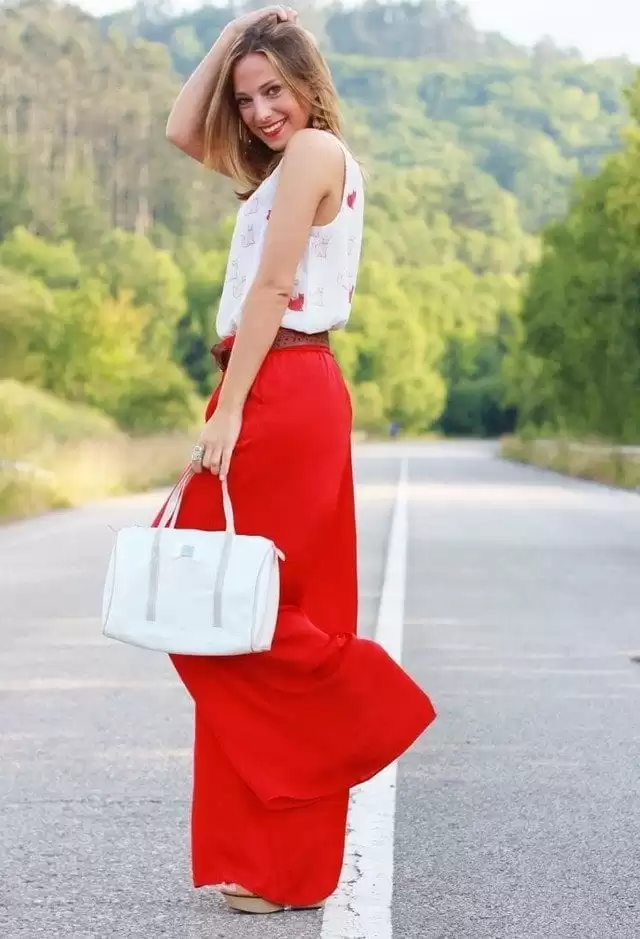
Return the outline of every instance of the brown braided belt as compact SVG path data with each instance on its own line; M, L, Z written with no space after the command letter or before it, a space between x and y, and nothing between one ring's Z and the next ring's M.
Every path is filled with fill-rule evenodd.
M293 346L320 346L330 349L329 332L325 331L317 333L306 333L285 327L280 327L270 349L276 349ZM232 339L228 338L222 340L211 348L211 353L216 363L222 371L226 369L231 351Z

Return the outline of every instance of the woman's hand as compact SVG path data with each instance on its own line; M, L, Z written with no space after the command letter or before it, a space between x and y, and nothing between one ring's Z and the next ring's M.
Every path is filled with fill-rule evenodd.
M191 465L194 472L199 473L206 470L218 475L221 481L225 480L228 475L231 458L240 433L242 422L242 411L217 408L205 425L197 441L197 445L205 448L201 461L191 461Z
M235 36L240 34L247 28L255 23L260 21L272 14L279 22L289 21L295 23L297 22L298 12L290 7L279 5L272 5L248 13L241 16L229 23L226 29Z

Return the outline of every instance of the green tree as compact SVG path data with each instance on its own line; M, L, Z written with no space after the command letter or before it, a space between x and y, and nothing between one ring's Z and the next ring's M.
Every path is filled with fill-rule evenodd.
M144 311L145 326L140 341L147 357L172 357L178 323L186 311L185 278L169 252L156 248L145 236L124 231L120 229L113 229L103 237L95 254L94 270L114 298L129 298L134 306Z
M70 241L53 244L35 236L22 226L13 230L9 236L0 244L0 264L17 271L36 277L49 287L71 287L78 286L81 278L81 264L76 254L75 245Z
M609 158L598 176L579 185L567 220L547 228L542 261L532 274L522 308L520 333L515 336L511 357L505 365L512 401L521 408L522 422L541 424L578 436L594 434L616 441L636 441L640 435L640 239L640 210L637 203L640 190L640 79L628 94L633 120L624 135L623 151Z

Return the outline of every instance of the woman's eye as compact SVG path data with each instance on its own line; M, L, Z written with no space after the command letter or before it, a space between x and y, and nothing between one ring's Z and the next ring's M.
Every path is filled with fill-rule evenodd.
M272 86L268 89L267 93L270 97L274 97L278 95L281 91L281 86Z
M248 106L250 104L250 100L248 99L236 99L237 104L239 108L243 108Z

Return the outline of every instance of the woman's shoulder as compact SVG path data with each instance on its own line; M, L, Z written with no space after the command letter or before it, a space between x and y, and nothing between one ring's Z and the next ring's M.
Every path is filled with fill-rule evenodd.
M334 134L314 128L303 128L296 131L288 142L282 162L314 160L320 162L328 159L337 161L341 157L344 146Z
M346 162L347 176L355 182L362 183L362 175L359 164L344 141L331 132L313 128L304 128L297 131L290 140L280 165L287 164L304 169L307 174L314 173L314 168L326 178L328 173L342 178Z

